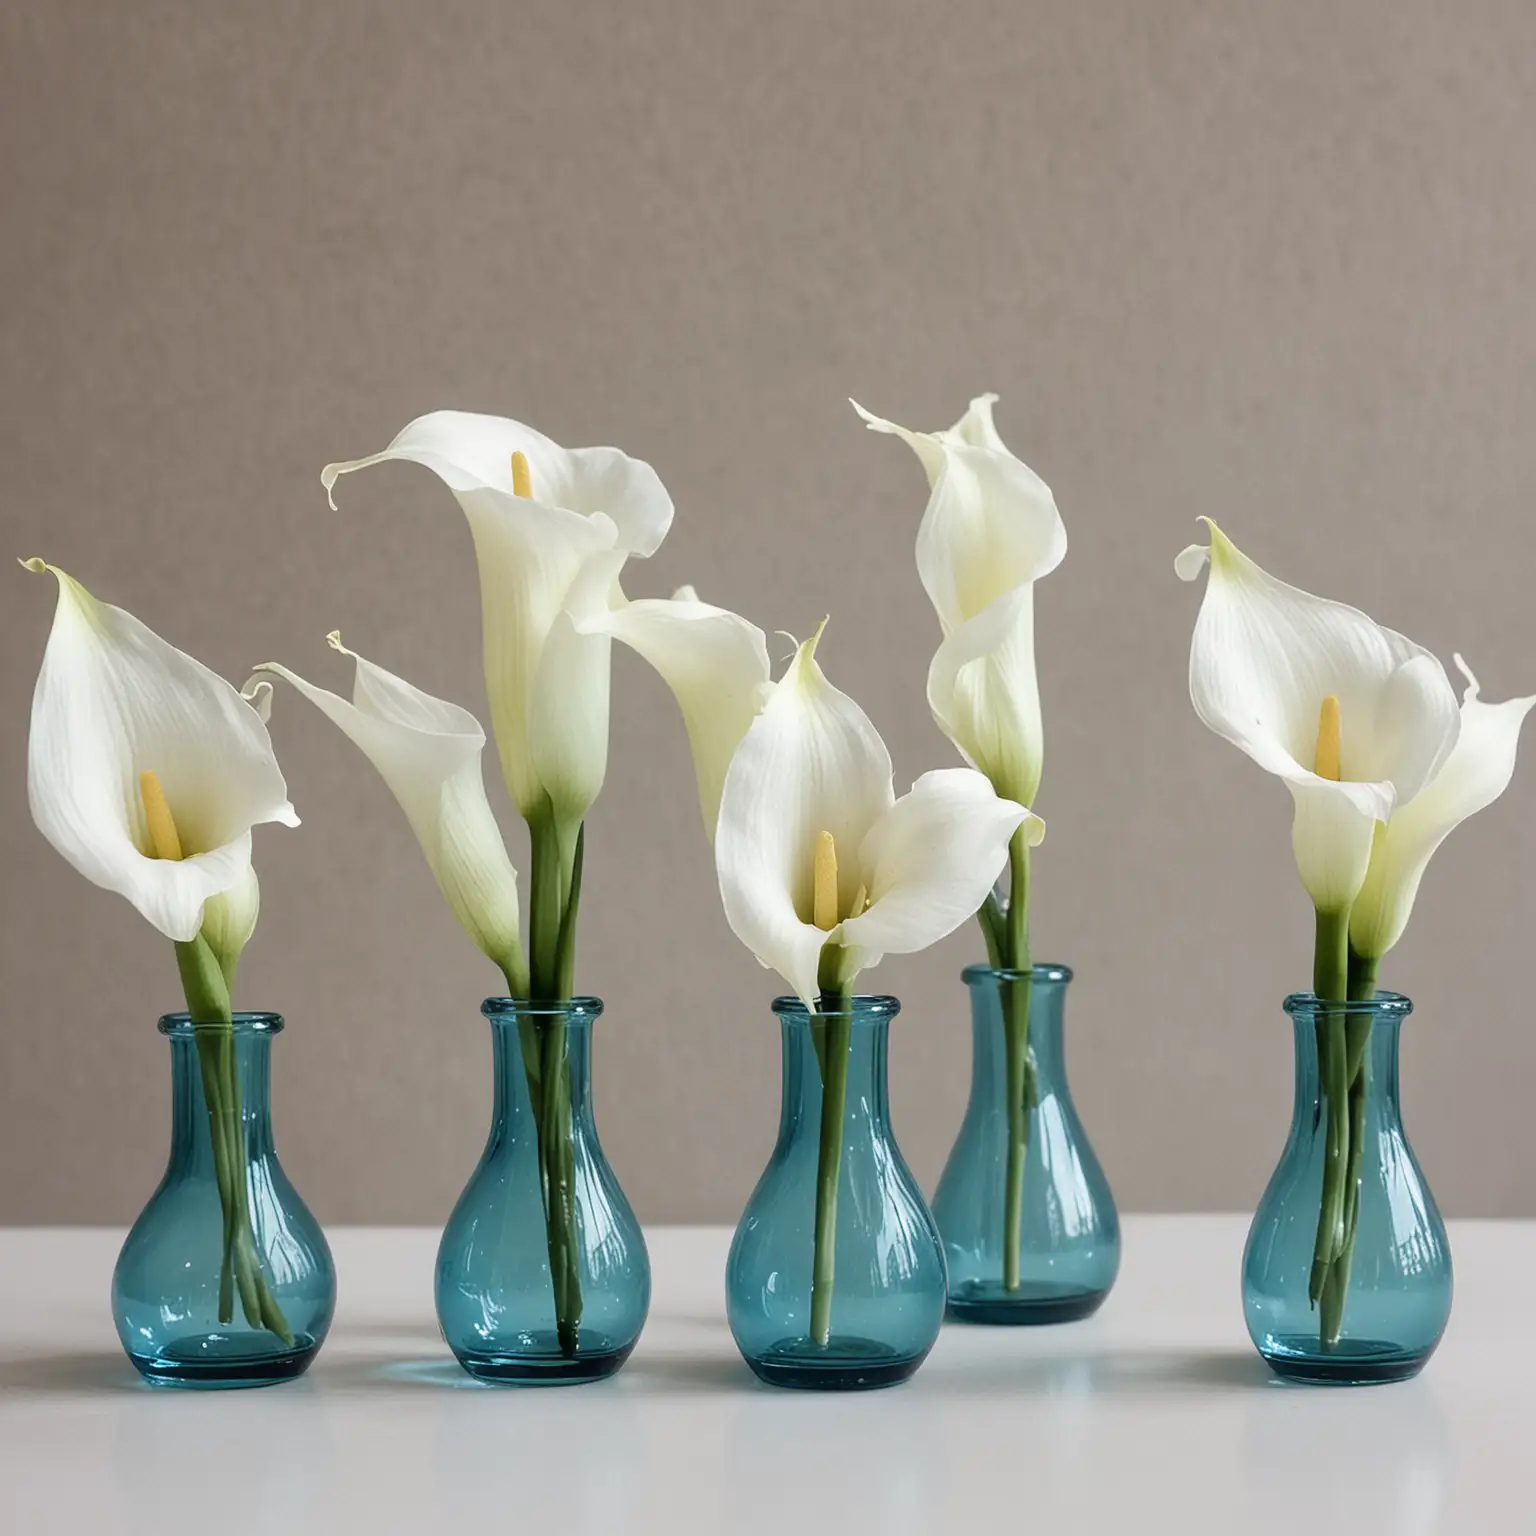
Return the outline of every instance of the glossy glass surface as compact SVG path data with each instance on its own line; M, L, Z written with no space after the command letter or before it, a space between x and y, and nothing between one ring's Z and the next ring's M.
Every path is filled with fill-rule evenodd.
M1293 1022L1296 1063L1294 1112L1288 1140L1251 1225L1243 1262L1243 1299L1248 1330L1259 1351L1279 1375L1314 1383L1363 1384L1399 1380L1416 1374L1436 1348L1448 1318L1452 1296L1452 1266L1443 1222L1405 1133L1400 1115L1398 1057L1400 1026L1413 1007L1407 997L1379 992L1375 1004L1328 1005L1327 1014L1371 1015L1358 1194L1358 1225L1337 1344L1323 1348L1318 1314L1308 1295L1322 1192L1326 1129L1318 1069L1319 1005L1311 994L1292 995L1283 1006Z
M650 1265L640 1227L598 1140L590 1094L591 1028L604 1007L597 998L577 998L566 1004L534 1004L494 997L481 1006L491 1026L494 1080L493 1118L487 1146L445 1229L438 1252L435 1289L438 1323L463 1368L484 1381L531 1385L571 1384L610 1376L624 1364L639 1337L650 1304ZM574 1348L563 1346L557 1331L538 1146L522 1043L554 1028L563 1027L574 1165L575 1257L580 1283L580 1316Z
M219 1322L218 1308L224 1227L194 1027L185 1013L165 1016L158 1025L170 1044L172 1071L172 1136L168 1165L162 1181L130 1231L118 1258L112 1285L113 1314L120 1339L136 1369L153 1385L221 1388L266 1385L302 1374L318 1350L331 1323L336 1291L334 1270L325 1237L279 1165L272 1138L269 1095L269 1045L284 1023L277 1014L239 1013L234 1018L234 1051L241 1102L244 1166L256 1253L293 1341L248 1322L237 1299L231 1323Z
M967 1112L935 1193L933 1208L943 1239L950 1284L949 1311L958 1320L991 1324L1064 1323L1090 1315L1103 1302L1118 1272L1120 1252L1119 1222L1111 1191L1074 1105L1067 1080L1063 1041L1064 1006L1072 972L1066 967L1041 964L1031 970L1029 1012L1028 1120L1021 1229L1019 1286L1004 1287L1005 1192L1008 1142L1002 988L1016 981L1016 974L975 965L963 973L971 1001L973 1073Z
M887 1087L887 1028L901 1005L891 997L860 997L850 1000L850 1037L843 1148L839 1171L830 1336L824 1345L811 1338L810 1320L822 1081L809 1013L797 999L781 998L772 1005L780 1020L783 1052L782 1107L777 1143L736 1230L726 1267L727 1312L732 1333L747 1363L762 1380L774 1385L832 1391L887 1386L909 1378L931 1349L942 1323L945 1293L944 1262L937 1227L891 1133Z

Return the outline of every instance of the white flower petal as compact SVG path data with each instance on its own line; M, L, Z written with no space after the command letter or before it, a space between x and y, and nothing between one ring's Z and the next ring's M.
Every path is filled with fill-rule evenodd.
M391 459L415 461L433 470L457 495L486 488L512 495L511 456L521 451L528 460L534 497L547 505L583 515L604 512L618 526L620 547L637 556L651 555L664 539L673 518L673 503L651 465L608 447L565 449L535 429L508 418L453 411L436 411L409 423L383 452L359 460L326 465L321 479L329 495L338 476Z
M993 396L981 396L956 426L938 434L913 433L856 408L872 430L897 434L915 450L930 480L931 496L916 538L919 576L947 634L980 613L1011 588L1040 579L1061 563L1067 548L1066 530L1047 484L1004 446L990 418Z
M1023 463L1007 453L967 446L946 446L946 464L933 488L917 539L918 573L947 633L977 615L1007 591L1040 578L1059 566L1067 547L1065 528L1048 486Z
M830 936L811 923L815 842L820 831L831 832L839 852L839 911L849 911L860 881L857 852L870 830L893 802L890 756L874 727L856 703L829 684L813 657L819 634L804 644L738 747L725 777L716 835L716 862L726 917L735 933L763 963L777 970L809 1008L814 1006L818 952Z
M1190 693L1200 719L1273 773L1309 772L1313 764L1322 700L1332 694L1340 701L1343 778L1393 784L1399 797L1415 793L1450 752L1458 728L1455 695L1438 661L1428 652L1347 605L1312 596L1269 575L1236 548L1212 523L1211 573L1195 629L1190 662ZM1187 550L1179 568L1199 574L1197 563Z
M985 777L970 769L953 768L928 772L888 809L866 836L858 860L868 889L869 909L842 922L842 942L875 956L919 951L946 936L977 911L1006 863L1010 838L1022 823L1039 821L1020 804L999 797Z
M466 710L431 695L344 648L334 633L329 642L356 662L353 701L313 685L281 665L267 662L257 671L283 677L331 719L371 761L403 809L451 910L477 946L504 968L519 949L517 877L485 795L481 764L485 735L478 721Z
M251 826L268 822L298 825L266 730L257 714L231 685L119 608L99 602L63 571L28 561L28 569L52 571L59 583L59 601L33 700L29 753L29 800L37 826L61 854L92 882L126 896L166 937L185 942L197 935L207 898L240 884L250 866ZM147 770L157 774L187 856L180 861L151 858L138 777Z
M1350 941L1356 952L1377 960L1397 943L1408 923L1419 884L1429 859L1456 825L1496 800L1508 786L1514 770L1519 734L1525 717L1536 703L1536 696L1512 699L1492 706L1481 701L1476 680L1458 655L1455 661L1469 681L1461 707L1461 729L1454 749L1433 779L1416 797L1398 807L1385 827L1378 830L1366 880L1351 914Z
M941 473L945 463L944 446L941 434L913 431L886 419L875 416L855 400L850 399L850 403L869 430L882 434L897 436L913 450L923 467L931 487Z
M605 549L590 555L568 590L565 607L552 624L540 656L529 705L528 734L535 775L549 797L558 824L579 824L600 791L606 774L609 719L611 641L606 622L617 588L617 579L627 557L623 550Z
M993 407L1000 397L996 393L988 392L972 399L966 412L955 425L939 435L951 441L1005 453L1009 451L996 429L993 417Z
M329 490L339 474L392 458L408 459L434 469L454 493L471 527L481 586L485 674L492 724L508 789L524 819L541 814L545 792L535 761L529 721L544 646L578 575L595 553L622 547L617 526L608 515L562 506L557 497L571 498L587 481L573 469L573 456L530 428L502 418L439 411L410 424L381 455L327 467L321 478ZM535 496L519 497L511 489L510 458L514 450L527 454ZM600 707L606 743L607 683L600 699L571 700L589 720ZM557 656L555 675L603 672L589 657L585 669Z
M1190 693L1197 712L1207 726L1286 781L1297 803L1293 843L1304 883L1321 911L1340 911L1354 899L1365 876L1374 821L1384 819L1433 776L1454 745L1459 726L1453 690L1433 655L1351 607L1314 596L1273 578L1237 549L1212 523L1210 548L1184 550L1175 566L1184 579L1194 579L1209 558L1210 575L1191 646ZM1313 772L1323 699L1331 695L1339 701L1342 783L1319 779Z
M1346 911L1362 886L1369 862L1373 835L1377 822L1391 813L1390 786L1337 782L1306 773L1285 778L1295 803L1293 826L1293 851L1304 888L1319 912L1336 913Z
M955 629L941 644L928 671L927 697L936 722L973 766L986 775L1000 794L1028 805L1036 797L1043 765L1043 734L1034 655L1032 584L1024 584L1003 595L980 614Z
M655 667L679 704L692 751L701 809L709 837L714 837L722 786L731 758L766 699L770 686L770 664L763 631L734 613L699 601L690 587L670 599L639 599L610 610L604 618L610 632Z

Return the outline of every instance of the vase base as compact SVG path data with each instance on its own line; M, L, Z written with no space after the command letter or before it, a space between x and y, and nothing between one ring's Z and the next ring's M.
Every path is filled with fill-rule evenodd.
M560 1353L555 1334L534 1332L519 1337L523 1348L517 1351L455 1352L460 1366L475 1379L499 1385L539 1386L577 1385L602 1380L614 1375L630 1357L634 1342L618 1345L601 1335L589 1336L583 1331L578 1353L573 1357Z
M1260 1349L1260 1353L1273 1371L1284 1379L1315 1385L1350 1386L1386 1384L1408 1380L1419 1374L1433 1350L1412 1354L1387 1341L1348 1339L1339 1353L1329 1354L1319 1353L1315 1337L1277 1338L1268 1341L1269 1347Z
M272 1335L249 1332L216 1335L176 1342L148 1357L129 1353L129 1360L147 1383L156 1388L216 1390L269 1386L297 1378L306 1371L319 1348L319 1341L306 1334L297 1335L293 1347L277 1353L262 1348Z
M825 1346L819 1346L805 1336L777 1341L759 1356L743 1356L756 1376L768 1385L794 1389L832 1391L872 1390L899 1384L911 1378L926 1357L928 1349L916 1354L902 1354L876 1341L859 1338L834 1338Z
M953 1321L992 1326L1037 1326L1069 1323L1087 1318L1097 1311L1107 1296L1109 1289L1087 1290L1058 1283L1025 1281L1016 1291L1006 1290L1000 1282L966 1281L954 1288L948 1298L947 1315Z

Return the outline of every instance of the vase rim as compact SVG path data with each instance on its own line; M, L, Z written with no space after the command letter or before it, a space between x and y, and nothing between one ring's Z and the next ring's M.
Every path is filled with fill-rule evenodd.
M968 986L989 978L1006 981L1023 980L1026 976L1035 981L1052 981L1069 982L1073 980L1075 973L1069 965L1047 962L1039 962L1032 965L1027 972L1021 968L995 967L980 963L969 965L961 972L961 978Z
M1407 1017L1414 1009L1413 1001L1406 995L1386 990L1378 990L1372 1000L1320 1000L1314 992L1300 992L1289 995L1282 1005L1287 1015L1307 1017L1321 1011L1357 1017L1365 1015L1400 1020Z
M802 999L792 995L783 995L774 999L771 1006L774 1013L784 1019L809 1021L813 1017L834 1017L846 1014L856 1021L874 1022L891 1019L898 1014L902 1006L899 999L890 994L856 994L846 998L847 1007L822 1013L807 1008Z
M234 1033L240 1034L273 1035L285 1029L284 1017L277 1012L236 1010L231 1015ZM199 1031L222 1031L222 1024L193 1023L189 1012L184 1010L160 1016L157 1025L159 1032L167 1037L194 1038Z
M605 1005L602 999L594 996L576 996L563 1000L513 998L509 996L486 997L479 1010L485 1018L493 1020L547 1017L560 1017L570 1021L590 1021L603 1013Z

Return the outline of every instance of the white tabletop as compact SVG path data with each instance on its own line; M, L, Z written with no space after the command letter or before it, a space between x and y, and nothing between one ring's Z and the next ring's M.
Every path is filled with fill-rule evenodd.
M437 1334L430 1303L435 1232L352 1229L331 1233L341 1283L337 1322L311 1373L297 1383L234 1393L155 1392L141 1385L117 1347L106 1294L120 1235L102 1231L0 1231L0 1531L227 1535L315 1532L765 1533L1072 1533L1111 1531L1253 1534L1490 1533L1532 1529L1536 1328L1531 1311L1536 1223L1452 1223L1458 1295L1446 1342L1417 1382L1369 1389L1321 1389L1277 1384L1251 1349L1240 1318L1237 1271L1246 1222L1236 1217L1130 1217L1125 1224L1125 1261L1118 1287L1096 1319L1065 1327L1015 1330L949 1326L913 1382L884 1392L825 1396L759 1386L738 1358L722 1317L723 1229L658 1229L649 1234L655 1274L652 1316L630 1364L610 1383L543 1391L479 1386L460 1372Z

